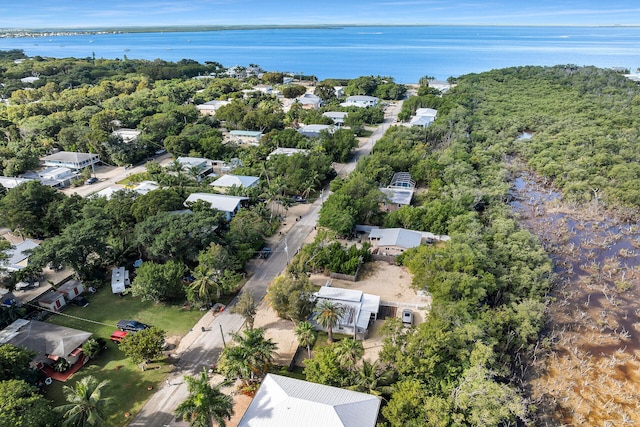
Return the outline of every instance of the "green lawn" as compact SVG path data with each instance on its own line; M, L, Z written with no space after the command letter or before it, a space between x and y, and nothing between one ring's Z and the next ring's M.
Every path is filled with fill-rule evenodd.
M204 313L198 310L186 310L176 306L144 302L130 296L119 297L112 294L108 288L100 289L96 294L86 296L91 304L86 308L71 306L62 313L76 317L72 318L61 315L55 315L49 318L49 322L91 332L97 337L106 338L108 349L97 359L89 363L64 384L71 385L86 375L92 375L100 380L109 379L111 383L103 390L105 397L112 397L114 401L110 408L108 424L115 427L126 426L130 419L125 418L125 413L135 414L142 406L171 370L171 366L165 361L153 361L143 373L140 368L132 364L109 338L110 334L115 330L117 321L121 319L133 319L165 330L168 336L185 334L198 320ZM61 383L56 381L47 388L46 396L53 401L54 406L65 404ZM92 323L86 320L92 320L103 324ZM148 391L147 386L152 386L154 390Z

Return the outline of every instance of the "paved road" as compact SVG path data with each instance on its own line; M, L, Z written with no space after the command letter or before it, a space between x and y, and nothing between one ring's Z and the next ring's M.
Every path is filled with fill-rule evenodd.
M206 315L198 326L187 335L195 336L188 346L178 354L179 360L168 380L149 400L130 424L130 426L168 426L174 419L173 413L176 406L188 396L188 389L183 379L184 375L195 376L215 363L225 344L231 341L231 333L238 331L243 327L243 317L226 310L210 320ZM268 259L258 261L252 276L244 286L243 291L251 291L254 295L257 302L265 296L269 283L284 270L288 262L302 246L304 242L316 225L320 208L325 197L316 200L307 214L297 221L287 234L272 250L272 254ZM353 170L359 158L370 153L377 140L381 138L388 127L394 123L401 108L401 101L388 107L383 124L378 127L367 141L356 152L351 162L342 165L339 174L347 174ZM198 331L203 326L205 331Z

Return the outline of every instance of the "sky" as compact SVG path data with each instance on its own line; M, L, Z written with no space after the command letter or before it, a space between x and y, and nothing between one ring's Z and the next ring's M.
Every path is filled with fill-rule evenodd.
M535 2L523 0L469 0L465 1L447 0L313 0L288 1L270 0L36 0L0 1L0 28L21 29L125 27L219 25L302 25L325 24L393 24L481 25L640 25L640 2L633 0L596 1L592 0L539 0Z

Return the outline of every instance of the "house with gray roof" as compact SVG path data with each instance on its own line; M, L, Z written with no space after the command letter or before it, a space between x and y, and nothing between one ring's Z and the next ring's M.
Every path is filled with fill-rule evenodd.
M309 124L311 125L306 125L299 128L298 131L301 134L308 137L315 138L319 136L322 131L326 131L333 134L334 129L334 125L314 124Z
M301 105L303 109L317 109L322 106L323 102L320 97L312 93L306 93L298 97L294 100Z
M381 401L379 397L368 394L324 385L272 374L267 374L251 403L239 423L238 427L375 427Z
M40 243L30 239L25 239L24 241L13 246L4 252L8 258L0 262L0 266L10 272L17 271L25 268L28 264L29 252L39 246Z
M348 112L332 111L331 111L321 114L325 117L331 118L336 126L343 126L344 124L345 119L348 115Z
M58 167L63 167L75 170L79 170L97 164L100 160L98 154L88 153L82 153L61 151L50 155L42 157L41 160L45 166Z
M341 106L346 107L355 106L364 108L369 107L373 107L378 106L379 98L371 96L361 95L348 96L345 101L340 104Z
M365 339L368 335L370 323L376 320L378 315L380 303L380 296L365 293L359 290L339 288L330 286L330 281L326 285L321 287L319 291L314 294L317 302L321 300L329 300L346 308L337 325L333 330L334 332L351 335L355 334L358 339ZM315 324L316 328L321 329L319 325Z

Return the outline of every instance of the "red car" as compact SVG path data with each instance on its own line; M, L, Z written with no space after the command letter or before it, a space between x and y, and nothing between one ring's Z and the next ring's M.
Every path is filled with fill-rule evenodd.
M111 334L110 339L113 342L117 344L121 342L121 340L129 333L126 331L116 330Z

